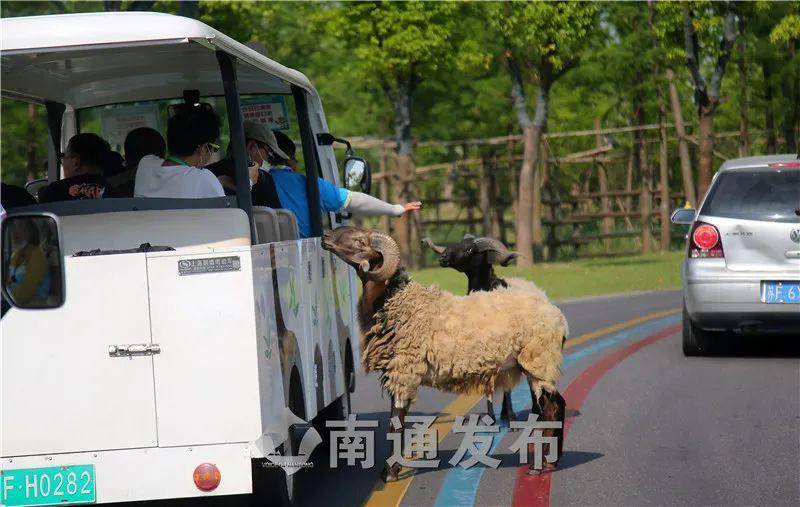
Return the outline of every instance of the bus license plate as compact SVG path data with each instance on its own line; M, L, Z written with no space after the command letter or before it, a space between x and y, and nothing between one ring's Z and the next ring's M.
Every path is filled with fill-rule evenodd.
M800 281L782 281L766 281L762 283L762 302L770 304L787 303L800 303Z
M65 505L89 503L95 503L96 499L94 465L67 465L54 467L0 470L0 488L2 492L0 505L6 507L21 506Z

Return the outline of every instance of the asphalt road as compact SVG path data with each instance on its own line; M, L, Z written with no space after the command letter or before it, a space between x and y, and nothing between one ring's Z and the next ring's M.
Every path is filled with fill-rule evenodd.
M667 311L681 309L681 292L662 292L565 302L559 305L567 316L571 328L560 387L568 406L567 437L559 470L533 480L519 473L518 456L507 448L518 434L514 431L496 439L493 455L503 461L497 469L478 466L466 471L447 463L462 439L450 433L439 444L440 468L419 472L410 479L380 491L379 473L390 448L385 438L389 405L374 375L359 375L351 404L359 419L378 420L381 426L375 433L376 465L369 470L339 462L337 469L329 469L328 448L321 446L313 456L314 468L303 472L299 505L440 505L710 505L800 505L800 337L735 339L734 345L722 348L715 357L686 358L682 355L679 330L680 314ZM444 407L458 405L457 397L424 388L411 414L439 415ZM526 417L531 400L515 392L515 408L520 418ZM466 412L483 413L486 403L482 400Z

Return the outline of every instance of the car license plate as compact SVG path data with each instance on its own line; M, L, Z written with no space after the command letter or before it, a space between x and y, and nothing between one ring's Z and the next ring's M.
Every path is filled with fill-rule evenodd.
M21 506L63 505L90 503L94 503L96 499L94 469L94 465L67 465L54 467L0 470L0 488L2 492L0 505L8 507Z
M762 284L762 302L770 304L779 303L800 303L800 281L764 281Z

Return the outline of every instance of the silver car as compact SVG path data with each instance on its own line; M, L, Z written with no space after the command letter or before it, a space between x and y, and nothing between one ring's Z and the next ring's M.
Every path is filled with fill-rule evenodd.
M760 332L765 331L800 332L800 158L796 155L776 155L736 159L725 162L715 176L698 212L692 209L679 209L672 214L672 223L690 225L687 240L687 255L682 264L684 305L683 314L683 350L685 355L703 355L724 332Z

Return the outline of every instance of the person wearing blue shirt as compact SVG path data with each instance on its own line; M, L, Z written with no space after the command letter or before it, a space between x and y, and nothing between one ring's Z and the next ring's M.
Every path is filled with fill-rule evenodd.
M284 142L279 144L275 133L265 127L263 137L267 150L267 161L270 165L269 172L273 179L279 199L283 208L291 210L296 216L300 237L307 238L311 233L311 219L306 197L306 177L292 169L291 165L295 158L295 144L284 133L279 133ZM366 194L339 187L319 177L318 184L321 210L326 213L331 212L346 211L365 216L376 216L385 215L398 217L407 212L418 210L423 206L419 201L403 204L390 204Z

